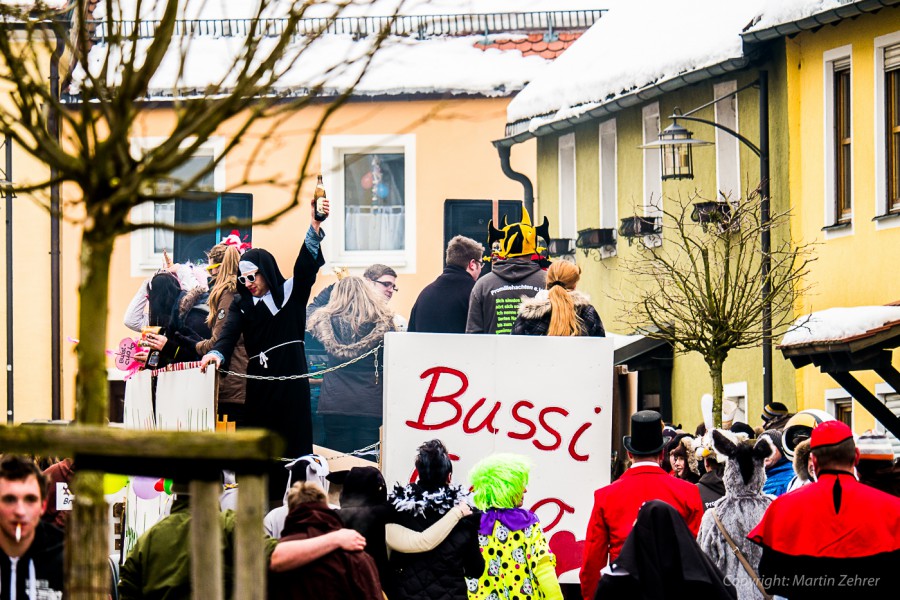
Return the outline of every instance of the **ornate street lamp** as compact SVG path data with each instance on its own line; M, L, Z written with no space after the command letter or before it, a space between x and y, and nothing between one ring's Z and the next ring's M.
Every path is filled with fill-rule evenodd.
M763 288L761 292L764 300L762 320L763 339L762 348L763 376L763 399L765 406L772 403L772 332L769 273L770 269L770 233L768 225L770 218L768 83L768 71L760 70L756 81L683 114L676 109L670 117L674 123L660 133L658 141L640 147L646 149L659 149L661 157L662 180L671 179L693 178L691 147L711 143L693 139L691 132L676 123L679 119L710 125L733 136L751 149L760 159L760 215L762 228L761 243ZM751 87L758 87L759 101L759 142L758 146L739 133L714 121L693 116L697 112Z

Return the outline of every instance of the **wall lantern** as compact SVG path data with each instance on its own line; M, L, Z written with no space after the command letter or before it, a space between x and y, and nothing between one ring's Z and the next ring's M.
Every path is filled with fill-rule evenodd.
M673 123L659 134L658 140L639 147L643 149L659 149L661 164L661 180L678 179L693 179L692 156L692 147L711 145L713 143L702 140L694 139L691 132L676 122L680 111L676 108L673 117Z

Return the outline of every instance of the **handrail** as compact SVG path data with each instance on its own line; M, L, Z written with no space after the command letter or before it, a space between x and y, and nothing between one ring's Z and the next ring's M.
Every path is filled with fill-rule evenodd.
M420 40L430 36L449 35L480 35L547 30L552 34L558 30L590 28L607 9L591 9L589 10L543 11L519 13L500 13L424 15L318 18L303 18L298 21L296 35L310 35L324 33L364 36L379 33L389 26L391 35L404 36L416 35ZM255 22L260 36L271 37L283 35L289 18L272 18L262 19L244 18L240 19L180 19L175 22L174 35L202 37L246 37ZM85 23L93 32L94 42L102 42L110 36L109 27L111 22L115 35L125 37L133 35L136 29L138 39L152 39L160 25L160 20L90 20Z

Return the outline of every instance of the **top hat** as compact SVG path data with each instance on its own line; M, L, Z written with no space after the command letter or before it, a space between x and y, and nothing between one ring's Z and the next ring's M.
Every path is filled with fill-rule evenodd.
M660 413L650 410L645 410L634 413L631 418L631 435L623 437L623 444L627 451L635 455L654 455L660 452L666 443L663 437L663 422Z

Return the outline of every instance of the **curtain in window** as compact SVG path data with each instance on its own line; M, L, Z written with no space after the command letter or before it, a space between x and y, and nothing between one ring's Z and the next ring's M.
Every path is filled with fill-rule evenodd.
M345 231L345 249L349 251L400 250L404 249L405 208L401 206L371 207L349 206L346 208Z

